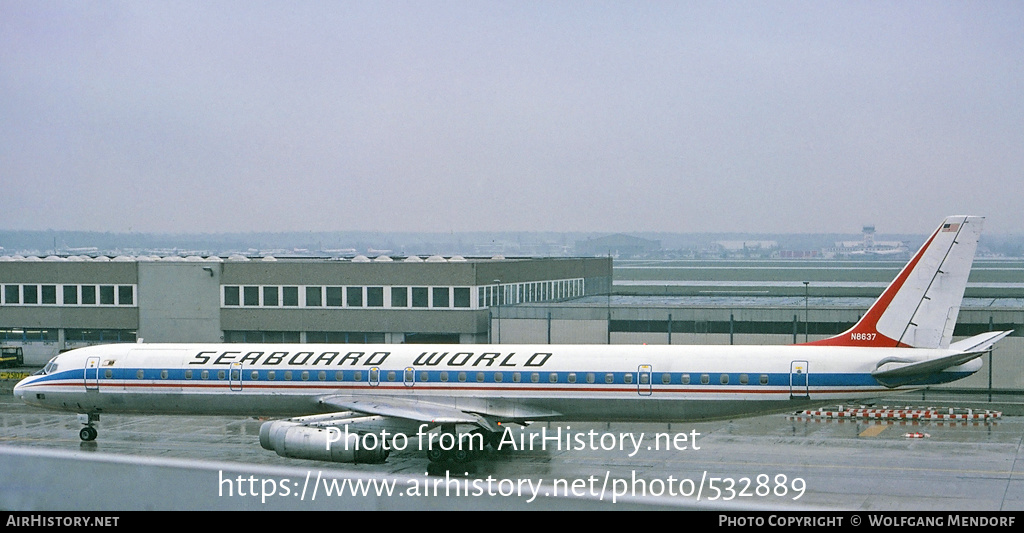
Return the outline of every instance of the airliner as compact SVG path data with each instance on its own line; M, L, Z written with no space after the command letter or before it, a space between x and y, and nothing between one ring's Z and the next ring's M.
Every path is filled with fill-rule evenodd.
M421 435L428 430L460 445L427 447L430 461L465 461L472 456L460 444L475 437L494 446L509 425L543 421L589 421L676 422L748 416L806 407L811 402L851 401L958 380L979 371L982 355L1010 331L990 332L953 342L952 336L983 222L982 216L948 216L858 322L847 331L830 338L789 346L681 345L497 345L209 344L120 344L83 347L56 356L41 371L18 382L13 393L29 405L78 413L81 440L95 440L99 415L116 413L284 417L261 425L260 445L287 457L348 462L382 462L388 457L386 447L358 447L360 434Z

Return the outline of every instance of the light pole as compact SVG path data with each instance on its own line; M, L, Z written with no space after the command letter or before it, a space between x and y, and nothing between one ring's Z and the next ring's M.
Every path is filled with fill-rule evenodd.
M809 294L808 289L809 285L809 281L804 281L803 283L805 287L805 343L808 342L808 327L809 307L808 298Z
M497 344L501 344L500 337L500 313L501 301L503 294L501 290L501 279L496 279L492 281L496 286L497 293L496 298L496 319L495 317L497 336Z
M611 346L611 331L612 323L611 307L612 285L613 284L611 270L610 268L608 279L608 283L606 288L607 298L607 303L606 307L607 311L607 344ZM608 253L608 258L609 268L614 263L609 248Z

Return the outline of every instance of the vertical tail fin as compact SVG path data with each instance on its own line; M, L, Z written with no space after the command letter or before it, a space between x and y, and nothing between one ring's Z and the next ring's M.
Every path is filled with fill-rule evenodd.
M811 345L940 348L949 346L978 242L984 218L972 216L951 216L946 218L857 324L845 332L834 337L807 343Z

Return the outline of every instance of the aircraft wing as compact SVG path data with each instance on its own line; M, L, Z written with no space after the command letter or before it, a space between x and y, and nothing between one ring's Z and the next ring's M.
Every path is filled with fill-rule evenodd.
M388 396L338 395L329 395L320 398L320 403L345 410L374 415L397 418L432 424L475 424L492 431L499 431L495 421L510 420L534 420L561 416L558 412L534 409L526 410L521 406L507 406L490 400L487 405L461 407L437 402Z
M327 396L320 399L320 403L346 410L368 414L401 418L427 423L447 424L456 423L478 423L478 418L451 406L409 399L390 397L356 396L341 395L337 396Z
M988 352L995 342L1010 334L1012 331L990 332L977 335L950 345L950 348L961 351L946 356L919 361L890 357L880 360L871 374L881 383L887 386L894 386L906 384L925 379L928 375L966 363Z

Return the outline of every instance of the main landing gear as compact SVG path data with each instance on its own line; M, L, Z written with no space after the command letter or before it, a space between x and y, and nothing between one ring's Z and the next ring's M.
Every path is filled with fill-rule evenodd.
M429 440L425 451L428 459L431 463L451 463L458 464L470 462L476 459L485 452L485 447L489 445L496 450L500 441L500 433L491 432L479 428L471 433L458 434L454 426L443 425L437 437Z
M86 425L80 430L79 435L82 441L89 442L94 441L98 435L98 431L93 425L94 422L99 421L99 414L95 413L77 414L78 421Z

